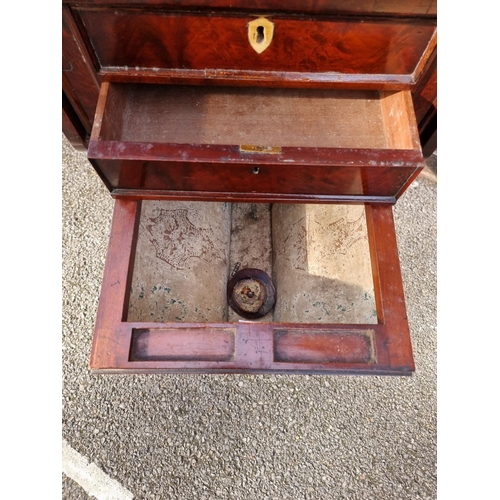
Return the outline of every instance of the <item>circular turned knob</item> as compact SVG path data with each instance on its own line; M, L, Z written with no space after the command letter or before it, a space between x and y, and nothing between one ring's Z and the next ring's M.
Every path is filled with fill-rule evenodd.
M265 316L274 306L276 298L276 291L271 279L264 271L256 269L247 268L239 271L229 280L227 287L227 292L228 302L231 308L238 314L243 317L250 319L256 319Z

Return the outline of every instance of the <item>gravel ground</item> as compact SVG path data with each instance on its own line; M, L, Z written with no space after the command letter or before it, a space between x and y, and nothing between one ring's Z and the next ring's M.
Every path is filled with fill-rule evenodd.
M71 446L133 493L136 499L328 499L424 500L436 499L436 182L421 175L395 206L395 218L416 370L410 378L330 376L215 375L91 375L87 367L112 214L113 201L83 154L75 151L63 137L63 436ZM83 490L63 474L62 499L89 499Z

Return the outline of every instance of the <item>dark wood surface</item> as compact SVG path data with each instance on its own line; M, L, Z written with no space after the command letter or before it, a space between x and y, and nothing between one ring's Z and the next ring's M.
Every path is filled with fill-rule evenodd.
M96 40L90 38L78 13L78 9L95 12L114 6L122 6L128 13L131 6L138 15L153 15L163 19L159 9L171 16L192 15L198 19L210 11L220 12L219 19L243 17L272 12L283 22L309 22L322 21L326 27L335 21L353 29L373 29L377 26L392 26L388 33L398 25L406 35L397 43L409 44L415 49L414 40L422 40L421 29L430 30L436 23L436 1L423 1L365 0L361 2L327 0L310 3L294 1L286 2L255 0L250 2L221 0L215 2L207 0L178 1L142 0L109 2L105 0L88 0L80 2L63 1L63 89L89 139L101 80L178 83L213 85L257 85L271 87L284 87L394 89L410 88L417 112L417 122L424 151L427 155L436 137L436 80L432 78L436 39L434 34L411 74L376 73L362 74L352 67L353 73L322 72L330 62L321 59L322 50L338 50L343 61L350 56L340 54L345 47L341 42L333 48L314 51L312 59L319 57L318 66L311 71L305 66L292 71L272 71L262 64L259 71L253 69L241 70L206 67L202 69L187 69L186 65L171 69L136 67L104 67L95 52L94 45L99 44L99 37L106 37L105 28L100 25L100 17L96 22ZM374 60L366 61L367 66L381 64L385 57L389 68L404 67L415 54L411 49L398 51L393 61L391 47L389 52L384 49ZM80 148L81 144L74 132L75 123L64 120L63 131ZM149 48L139 47L139 54L153 53L161 40L145 37ZM336 35L318 33L319 38L312 40L313 45L322 45L326 37ZM138 43L132 34L126 34L125 44ZM363 49L354 38L352 50ZM247 64L239 54L235 64ZM173 50L178 50L183 40L175 42ZM340 14L345 18L331 18L328 14ZM272 57L267 51L259 56ZM415 30L416 39L408 34ZM384 28L382 35L389 42ZM284 44L281 50L290 50ZM193 57L202 57L203 51ZM293 64L287 60L282 64ZM257 53L250 56L256 59ZM371 37L368 44L373 45ZM311 39L310 33L305 37Z
M247 322L237 323L148 323L126 322L126 315L141 203L127 199L116 199L115 208L95 331L90 366L94 372L131 372L154 373L189 372L218 373L262 373L269 372L292 373L385 374L410 375L414 368L391 205L368 207L366 212L377 309L378 324L312 324Z
M127 190L129 195L140 196L141 192L156 193L159 197L178 196L178 192L210 192L218 199L237 193L242 197L247 193L269 195L268 201L275 200L277 196L312 195L323 201L360 201L358 197L370 197L384 203L398 196L423 166L414 114L409 92L331 91L189 87L107 83L103 84L88 153L88 157L115 194L120 190ZM241 150L242 140L256 146L276 147L277 154L248 153Z
M362 24L355 19L294 18L276 14L269 18L274 24L274 35L269 47L259 55L249 44L247 24L254 18L245 13L231 13L204 15L198 12L174 13L159 13L132 9L78 8L77 11L103 73L109 68L126 74L129 69L149 69L161 76L161 70L178 70L178 76L183 77L184 70L195 70L208 73L211 77L224 77L224 71L236 71L237 78L258 83L258 72L293 73L307 73L310 80L325 82L342 81L342 75L386 75L385 79L405 83L419 77L417 67L423 55L433 48L435 21L431 19L402 20L398 19L366 18Z
M437 58L435 53L428 68L419 85L413 93L414 107L419 130L421 146L424 157L429 157L437 148Z
M62 16L62 73L63 77L62 86L66 97L73 108L73 112L79 119L86 134L90 135L99 93L100 80L94 67L91 63L91 59L82 38L81 33L77 26L73 15L69 7L63 7Z
M437 13L437 0L316 0L312 2L306 2L302 0L289 0L285 2L281 0L140 0L113 0L112 4L119 6L136 6L152 8L173 9L185 8L206 11L236 9L246 11L273 12L307 13L322 14L385 15L406 16L431 17L435 18ZM76 2L72 0L62 0L62 4L73 4L93 6L110 5L110 0L80 0Z
M87 138L88 134L70 102L66 96L66 95L63 91L62 98L62 121L63 131L65 132L66 136L76 150L83 152L86 152L88 147L88 142Z
M258 194L262 195L262 201L270 201L278 199L282 195L292 199L297 195L308 195L325 201L329 200L359 201L358 197L371 197L375 201L385 202L400 195L409 178L418 173L422 168L421 155L392 150L371 160L375 166L366 164L361 166L345 165L335 165L342 162L342 155L331 151L322 155L326 163L329 159L331 163L327 166L316 165L307 163L295 165L285 164L267 165L257 160L251 163L236 165L226 162L220 162L221 155L217 155L217 162L211 163L200 162L129 160L103 160L93 159L92 163L103 175L110 184L114 195L125 189L131 195L140 196L145 189L151 197L155 191L158 198L169 196L175 198L180 192L197 194L195 192L212 193L214 198L220 198L231 193L239 193L241 198ZM351 150L342 152L345 159L349 153L354 162L358 162L360 157L374 157L371 152ZM382 166L391 158L399 158L403 166ZM284 156L294 154L294 148L284 150ZM318 150L313 150L308 154L311 158ZM239 155L236 147L233 156Z

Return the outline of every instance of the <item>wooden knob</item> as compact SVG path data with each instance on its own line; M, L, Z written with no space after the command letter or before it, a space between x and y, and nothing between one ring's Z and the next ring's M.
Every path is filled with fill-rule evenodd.
M227 296L230 307L238 314L243 317L250 319L256 319L265 316L274 306L276 299L276 291L271 279L263 270L247 268L239 271L232 276L227 285Z

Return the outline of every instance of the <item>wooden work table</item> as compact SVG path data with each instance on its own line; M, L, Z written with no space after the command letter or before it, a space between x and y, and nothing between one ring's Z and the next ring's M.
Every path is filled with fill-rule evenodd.
M75 148L84 151L116 202L94 336L90 366L96 372L134 372L411 374L414 366L391 207L423 168L423 159L437 149L436 46L436 1L351 0L294 1L236 0L63 0L63 132ZM257 309L273 302L262 314L235 312L231 279L238 272L234 265L258 269L271 278L268 286L244 273L239 290L246 290L240 306Z

